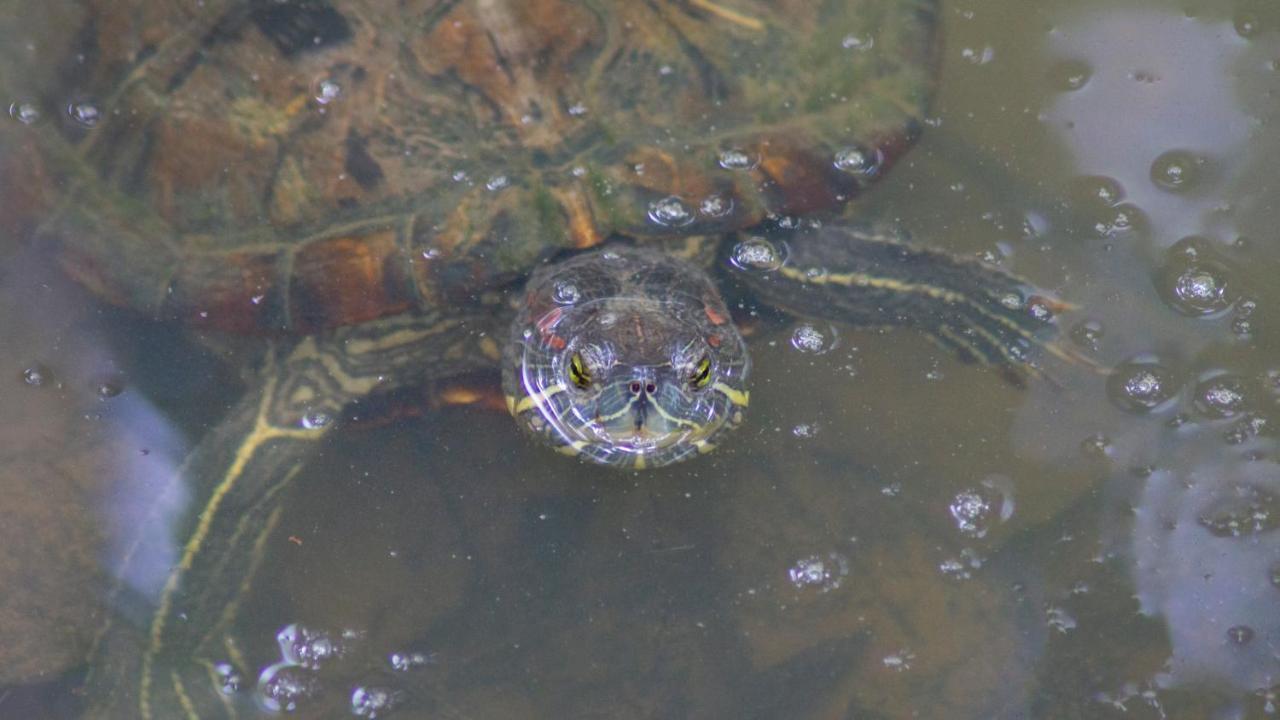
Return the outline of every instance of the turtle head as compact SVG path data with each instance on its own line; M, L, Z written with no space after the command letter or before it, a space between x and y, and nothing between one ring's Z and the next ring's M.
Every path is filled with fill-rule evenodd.
M563 452L602 464L630 469L664 466L712 450L720 433L741 423L748 397L745 385L749 364L743 340L719 308L691 307L690 297L609 296L561 307L517 323L515 345L504 370L504 384L511 412L525 428Z

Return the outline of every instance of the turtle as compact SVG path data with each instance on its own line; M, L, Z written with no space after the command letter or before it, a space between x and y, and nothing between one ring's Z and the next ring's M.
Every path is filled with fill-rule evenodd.
M206 0L198 5L137 0L87 0L59 14L62 62L5 82L26 94L11 107L9 170L24 177L18 201L40 210L34 239L55 248L62 269L105 302L204 333L254 337L262 348L248 390L194 449L181 469L199 501L184 530L176 565L149 598L118 588L113 601L141 603L141 622L109 621L94 644L86 687L89 717L225 717L244 709L246 668L226 632L304 460L333 427L398 392L477 372L501 380L508 410L530 435L580 460L639 472L706 454L745 419L750 361L733 314L754 304L858 327L915 327L962 357L1001 368L1014 378L1036 373L1030 350L1050 344L1058 302L998 268L903 240L884 226L849 216L855 199L888 171L920 134L936 80L938 11L934 0L647 0L471 0L371 3L330 0Z

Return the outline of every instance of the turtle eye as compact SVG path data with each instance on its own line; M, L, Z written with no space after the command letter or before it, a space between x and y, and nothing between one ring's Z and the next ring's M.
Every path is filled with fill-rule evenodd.
M591 383L590 375L584 362L580 354L576 352L570 358L568 369L568 374L571 381L580 389L585 389L589 387Z
M691 386L696 389L702 389L709 383L711 376L711 363L709 357L704 355L699 361L691 373L689 380Z

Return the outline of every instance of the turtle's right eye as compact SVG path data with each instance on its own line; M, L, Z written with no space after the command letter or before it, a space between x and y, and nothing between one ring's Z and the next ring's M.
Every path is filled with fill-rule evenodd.
M568 369L568 375L573 384L580 389L587 389L591 383L591 378L586 366L580 354L576 352L570 358Z

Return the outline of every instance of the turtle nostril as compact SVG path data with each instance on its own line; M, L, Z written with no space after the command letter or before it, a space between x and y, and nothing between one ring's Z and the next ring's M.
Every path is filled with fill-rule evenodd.
M633 381L630 385L630 390L632 394L639 394L641 387L639 382Z
M651 382L646 385L646 392L653 395L656 391L656 385Z

